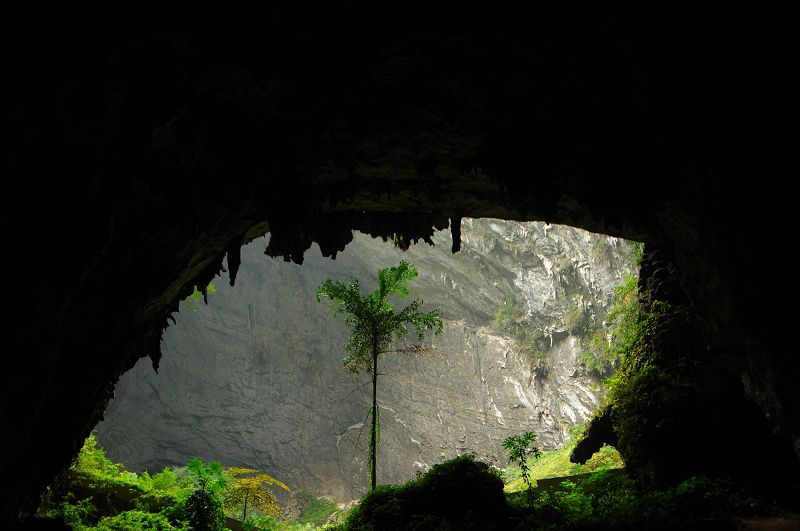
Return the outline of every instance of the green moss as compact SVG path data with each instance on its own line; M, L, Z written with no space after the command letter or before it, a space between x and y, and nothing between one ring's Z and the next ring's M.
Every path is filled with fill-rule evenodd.
M305 525L321 526L337 509L337 505L330 501L318 498L307 492L300 492L297 496L301 499L301 513L297 520L298 523Z
M570 305L564 315L564 324L569 333L574 335L582 333L586 326L586 317L584 309L580 304L574 305L575 306Z

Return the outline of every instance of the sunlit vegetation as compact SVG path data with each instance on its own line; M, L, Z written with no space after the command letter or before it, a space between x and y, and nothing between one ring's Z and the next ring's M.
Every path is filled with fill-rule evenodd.
M564 315L564 324L567 331L571 334L575 335L583 333L586 326L586 320L587 322L585 311L582 305L570 305Z
M204 462L198 459L191 460L183 467L165 469L152 475L147 472L137 474L108 459L93 435L86 440L73 465L51 485L38 513L39 517L60 519L74 530L109 530L154 529L159 530L226 529L232 521L242 521L254 529L307 529L322 523L337 509L335 503L318 499L307 493L300 493L301 515L296 519L286 519L271 488L275 486L289 491L288 486L260 470L237 468L223 468L219 462Z
M423 348L418 344L405 348L394 346L409 335L409 327L414 328L414 336L418 342L423 341L428 330L437 335L442 332L443 326L439 308L426 312L419 311L423 300L414 299L400 311L396 310L389 297L404 298L410 294L409 282L419 275L417 267L402 259L397 266L379 269L378 274L378 288L371 293L361 294L358 278L352 278L349 285L329 279L318 286L316 296L318 303L324 297L330 298L330 312L345 314L344 324L349 328L350 334L345 347L346 356L343 361L344 367L354 373L366 372L372 374L372 406L370 414L371 423L369 441L370 484L373 491L377 485L377 449L380 434L379 411L377 399L378 359L391 350L419 351Z
M474 459L473 454L465 454L435 466L418 478L401 485L381 485L362 499L360 504L351 511L345 522L335 528L341 531L404 530L408 529L429 530L447 529L472 530L500 529L495 523L507 520L509 507L502 490L502 482L497 472L487 465Z
M213 283L209 283L206 287L205 294L195 286L192 294L184 300L186 301L187 307L193 311L197 311L198 306L200 302L207 299L207 296L216 293L216 287Z
M532 452L526 459L529 477L532 481L577 475L612 469L622 469L624 464L620 455L615 448L606 445L597 452L584 464L578 464L570 462L569 458L586 426L582 424L574 427L570 433L570 439L558 450L541 452L538 456ZM503 469L501 475L505 483L504 490L509 493L524 491L528 487L523 479L521 467L517 464L512 464L507 468Z
M648 529L696 529L710 521L734 524L734 517L774 514L786 510L768 499L757 496L726 480L693 477L672 488L664 490L644 490L620 470L598 467L595 472L553 480L552 485L536 487L529 496L526 492L514 492L503 495L501 478L504 474L476 460L473 454L465 454L433 467L427 474L402 485L384 485L364 497L343 523L335 527L336 531L387 530L507 530Z
M529 458L536 459L542 456L541 450L537 447L532 445L537 436L532 432L527 432L518 436L509 436L503 442L503 446L506 450L509 456L510 461L518 465L521 475L523 481L527 487L526 492L530 497L533 493L534 481L530 476L530 467L528 463Z
M468 453L435 465L427 472L402 485L376 485L374 457L379 430L377 404L373 399L371 489L348 514L338 509L336 503L301 491L293 494L301 513L293 518L286 518L273 488L291 491L288 486L259 469L224 468L220 462L192 459L186 466L136 474L109 460L95 438L89 436L70 469L52 484L39 510L39 517L58 518L75 530L153 530L230 529L293 531L325 528L338 531L383 530L487 530L682 529L735 527L736 518L769 515L798 516L800 502L781 503L726 479L692 477L667 489L647 488L627 474L639 460L637 449L648 443L637 435L653 436L647 421L658 416L651 410L681 399L672 376L679 374L659 352L658 343L665 318L679 316L668 304L639 295L636 277L629 276L614 292L614 303L603 326L588 340L583 358L584 367L605 376L603 407L613 414L615 432L628 463L614 447L604 446L582 465L568 460L587 425L574 426L563 448L545 453L535 446L536 434L529 432L503 440L511 464L505 469L494 468ZM357 280L349 286L327 280L316 294L333 300L333 309L347 314L345 322L352 330L344 365L355 372L364 370L376 376L378 355L408 332L404 327L411 323L420 341L426 330L442 330L437 311L421 314L416 300L398 315L386 300L387 294L408 295L407 283L417 275L414 267L402 261L400 266L379 272L379 289L372 294L361 296ZM494 326L516 338L523 351L536 358L546 354L541 333L530 324L525 307L513 300L499 308ZM582 306L568 307L563 324L572 333L589 330L589 323ZM631 251L641 260L642 245L634 244ZM602 256L608 249L600 244L595 250ZM198 290L187 302L199 302Z
M602 376L608 377L612 374L627 351L636 348L642 337L638 319L639 305L638 278L628 275L624 282L614 289L614 300L606 320L606 326L598 330L589 338L582 356L582 362L586 369L595 371Z
M530 321L525 303L510 298L498 309L493 323L495 328L512 336L515 340L519 351L533 360L541 360L548 357L550 344L548 340L543 334L541 330Z

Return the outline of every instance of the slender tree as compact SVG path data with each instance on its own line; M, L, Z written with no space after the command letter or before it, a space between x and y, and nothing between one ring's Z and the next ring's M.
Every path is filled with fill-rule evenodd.
M379 435L377 395L378 358L397 341L408 335L409 327L413 327L418 341L425 339L425 330L433 330L435 335L441 332L443 327L438 308L426 313L419 311L423 301L417 298L398 313L388 298L390 294L400 298L410 295L408 283L419 274L415 266L403 260L398 266L380 269L378 273L378 287L373 293L361 295L358 279L352 278L349 285L328 279L317 288L316 294L318 302L324 297L331 298L331 311L346 314L344 323L350 330L350 335L345 347L346 355L343 361L343 366L355 374L364 371L372 374L372 399L370 441L370 473L371 491L376 488L376 449ZM396 350L403 351L421 350L419 345Z
M231 509L243 507L242 522L246 521L248 507L254 507L271 516L281 516L281 511L276 498L272 491L270 486L275 485L291 493L288 486L257 469L232 467L225 469L225 473L231 480L226 486L224 493L224 500L225 506Z

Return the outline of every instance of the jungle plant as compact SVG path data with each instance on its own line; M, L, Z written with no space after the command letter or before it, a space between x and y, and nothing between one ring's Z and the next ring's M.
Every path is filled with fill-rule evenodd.
M190 529L184 526L178 527L173 526L167 517L161 514L138 510L128 510L120 513L112 517L106 517L102 519L94 529L101 531L118 531L141 530L168 531Z
M227 509L242 508L242 521L246 521L248 507L255 508L271 516L281 516L281 511L276 498L272 491L270 486L275 485L291 493L288 486L258 469L231 467L224 470L230 480L224 491L224 504Z
M519 303L513 299L509 299L498 309L495 318L495 325L502 331L507 332L515 336L519 336L525 327L525 322L527 315L527 310Z
M534 485L530 478L530 468L527 463L528 455L538 459L542 455L541 450L535 446L530 446L536 441L536 435L531 432L525 432L524 434L516 436L510 436L505 439L502 444L509 456L509 461L517 463L520 467L523 479L527 486L527 493L529 500L532 500Z
M224 474L220 462L213 461L206 464L201 459L192 459L187 464L187 469L197 477L197 488L187 499L185 503L186 516L193 529L205 529L215 531L223 529L225 518L222 501L218 494L228 484L228 479Z
M411 264L401 259L398 266L380 269L378 273L378 287L373 293L361 295L358 279L352 278L349 285L328 279L317 288L316 295L318 302L325 296L331 299L330 311L347 314L343 322L350 330L350 335L345 347L347 355L343 361L343 366L355 374L364 371L372 374L372 400L369 457L371 491L376 489L376 452L379 434L379 416L377 400L378 357L388 352L389 346L408 335L408 326L413 326L418 341L425 339L425 330L433 330L435 335L441 332L443 327L438 308L426 313L420 311L423 300L415 299L399 313L388 299L389 295L404 297L409 295L408 283L418 275L418 270ZM419 351L422 347L416 345L395 350L408 352Z
M337 504L325 499L318 498L307 492L300 492L296 498L300 500L301 504L301 514L297 519L298 523L303 525L318 526L322 525L337 509Z
M111 478L116 477L122 469L121 465L114 463L106 457L105 451L99 445L95 435L91 434L85 441L71 469L79 472Z
M402 485L382 485L362 498L361 503L350 512L345 522L335 529L353 531L390 530L476 530L507 529L508 506L503 490L503 484L495 470L485 463L476 460L474 454L467 453L433 466L423 475Z
M625 352L629 351L639 342L641 329L639 318L639 302L638 281L635 276L627 275L624 283L614 288L614 301L607 318L607 327L596 332L589 340L587 349L582 356L583 364L587 369L597 371L601 374L607 374L618 364Z
M574 306L570 305L564 315L564 322L566 327L570 334L578 334L582 332L584 328L586 317L584 309L580 303Z

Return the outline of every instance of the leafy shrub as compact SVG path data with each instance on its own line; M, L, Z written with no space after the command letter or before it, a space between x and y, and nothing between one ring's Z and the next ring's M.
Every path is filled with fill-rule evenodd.
M584 309L580 304L568 307L567 311L565 312L564 319L565 326L569 333L574 335L582 333L586 325L586 317Z
M366 530L379 529L386 530L415 529L419 530L448 529L500 529L506 518L508 509L502 489L502 482L496 473L487 464L475 461L474 454L466 454L434 466L420 478L398 486L383 485L364 497L361 502L350 514L340 529L355 530Z
M190 495L185 504L185 515L187 520L193 529L198 529L216 531L224 529L225 525L225 516L222 503L220 499L211 493L203 489L199 489Z
M527 493L530 499L532 496L534 486L529 474L530 469L527 463L529 454L535 459L541 457L542 453L538 447L531 447L536 438L535 434L531 432L527 432L519 436L510 436L505 439L502 444L509 456L509 461L518 463L523 480L527 486Z
M119 531L142 530L169 531L180 529L191 529L185 526L176 527L162 514L146 512L139 510L131 510L120 513L116 516L103 518L94 529L101 531Z
M276 485L291 493L290 488L283 483L260 470L237 467L225 468L225 474L229 480L224 489L223 498L224 507L232 512L242 508L241 519L246 521L248 508L257 510L272 516L281 516L282 512L270 487Z
M512 518L512 528L537 530L604 529L693 529L709 519L721 519L747 515L770 513L770 505L738 488L726 480L697 477L691 478L670 489L664 490L642 490L626 475L612 471L599 471L587 477L563 482L557 490L540 492L530 506L520 504L520 496L510 499L516 510Z
M92 433L85 441L76 459L71 468L77 471L104 477L116 477L120 472L123 466L114 463L106 457L105 452L99 445L96 438Z
M641 333L638 316L639 308L639 294L636 276L627 275L624 283L614 288L614 301L606 319L607 326L598 330L589 338L587 348L583 353L581 357L584 367L601 375L608 375L612 373L625 354L640 343Z
M525 325L525 320L527 316L527 310L522 304L512 299L508 299L497 311L494 323L496 327L505 332L515 335L519 335L520 331Z
M194 286L193 293L188 296L185 300L187 307L193 311L197 311L198 305L201 301L205 298L201 290L198 290L197 286ZM206 287L206 296L212 294L216 293L216 288L213 283L209 283Z
M315 526L322 525L328 518L331 514L337 510L337 505L332 502L318 498L306 492L301 492L298 494L302 501L301 515L297 519L300 524L310 524Z
M92 504L92 497L89 497L72 504L75 496L69 493L61 505L59 512L60 512L65 524L69 526L74 530L82 530L93 524L97 514L97 510Z

